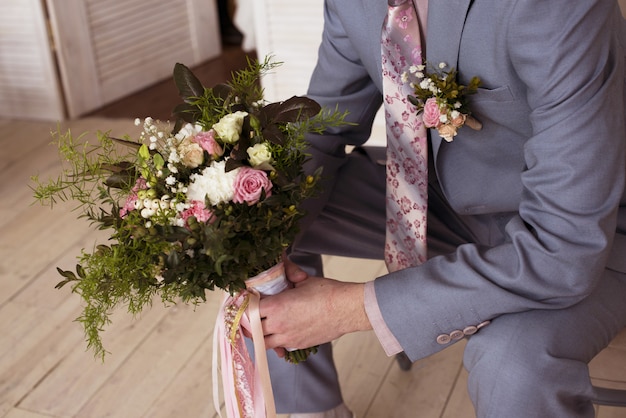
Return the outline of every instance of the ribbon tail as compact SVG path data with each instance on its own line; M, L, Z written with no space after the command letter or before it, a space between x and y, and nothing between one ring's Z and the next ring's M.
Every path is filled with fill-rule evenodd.
M256 387L260 387L264 400L266 414L262 417L272 418L276 418L276 410L271 382L263 333L259 308L260 294L252 288L250 291L251 296L248 309L252 338L254 346L256 377ZM254 392L259 392L258 389Z
M217 322L214 330L213 351L213 397L214 405L219 417L221 418L218 385L218 362L221 361L221 376L224 400L224 409L228 418L276 418L276 410L271 383L259 307L261 294L275 294L285 289L289 283L285 278L283 265L280 263L274 267L247 281L248 290L230 296L226 294L218 313ZM251 338L254 346L254 362L252 359L244 341L244 329ZM220 354L218 360L218 349Z
M226 294L219 310L213 336L212 371L213 397L213 404L218 416L222 418L220 401L219 386L220 374L224 398L224 410L228 418L241 418L236 391L236 383L235 379L233 346L229 343L229 337L227 332L224 313L227 307L233 302L233 298Z
M228 299L228 295L224 295L220 309L218 310L216 322L213 333L212 367L212 381L213 403L214 408L218 416L222 418L221 410L219 388L219 382L220 364L224 367L226 363L223 358L225 354L224 349L220 346L220 342L224 340L225 337L224 308ZM230 416L227 411L227 416L230 418Z

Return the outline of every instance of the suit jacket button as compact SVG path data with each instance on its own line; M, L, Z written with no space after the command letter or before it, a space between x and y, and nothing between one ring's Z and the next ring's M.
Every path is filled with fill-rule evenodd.
M459 330L455 330L450 333L450 339L454 341L459 340L464 337L464 335L463 331Z
M477 328L478 330L484 327L485 326L489 325L492 322L488 320L487 320L485 321L484 321L477 325Z
M469 326L465 328L464 327L463 333L468 336L471 335L475 334L478 330L479 329L475 326Z
M451 337L449 335L445 334L442 334L438 336L436 340L438 344L443 345L447 344L451 341Z

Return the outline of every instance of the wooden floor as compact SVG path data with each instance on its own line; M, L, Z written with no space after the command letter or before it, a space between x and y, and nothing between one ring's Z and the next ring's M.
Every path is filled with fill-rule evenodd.
M54 290L58 277L54 267L72 268L81 249L91 247L104 237L79 220L68 205L61 205L53 210L32 204L29 177L37 172L44 178L58 172L59 164L55 150L47 145L56 123L0 120L0 304L0 418L41 418L60 417L178 418L215 417L211 396L211 337L219 294L210 294L207 303L194 310L187 306L165 308L158 304L134 320L122 311L114 315L114 323L105 331L105 346L111 353L103 365L86 351L81 328L74 320L80 311L80 300L67 289ZM335 343L335 353L345 400L360 418L470 418L474 416L465 388L466 374L461 363L463 343L416 363L410 372L402 372L393 360L384 356L372 332L344 336ZM166 119L172 90L167 82L85 118L61 124L61 130L70 129L75 133L110 129L114 135L136 132L132 122L133 117L150 115ZM625 333L593 363L592 373L602 385L626 388L626 337ZM381 262L326 258L328 276L348 280L356 277L367 280L385 272ZM626 417L626 409L600 407L598 416L602 418ZM209 74L208 68L224 68L224 62L219 60L203 69ZM211 85L212 81L202 77L204 84ZM243 57L234 50L233 57Z

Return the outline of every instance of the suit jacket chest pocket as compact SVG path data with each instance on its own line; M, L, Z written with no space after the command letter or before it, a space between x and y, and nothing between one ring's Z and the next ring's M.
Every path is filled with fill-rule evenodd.
M521 99L515 95L509 85L505 85L493 89L479 88L477 92L469 98L472 114L485 125L490 124L492 128L515 132L524 137L529 137L532 133L530 122L529 120L530 110L526 101Z

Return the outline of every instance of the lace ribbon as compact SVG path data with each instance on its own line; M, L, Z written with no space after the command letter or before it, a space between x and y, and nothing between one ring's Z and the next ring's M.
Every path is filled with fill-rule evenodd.
M228 418L276 418L276 412L269 371L259 309L259 302L262 295L276 294L285 289L288 283L285 277L282 262L280 264L248 281L249 289L231 296L226 294L218 313L213 339L213 402L218 415L222 418L219 397L219 374L221 376L224 399L224 409ZM254 347L254 363L248 351L244 339L244 331L251 337Z

